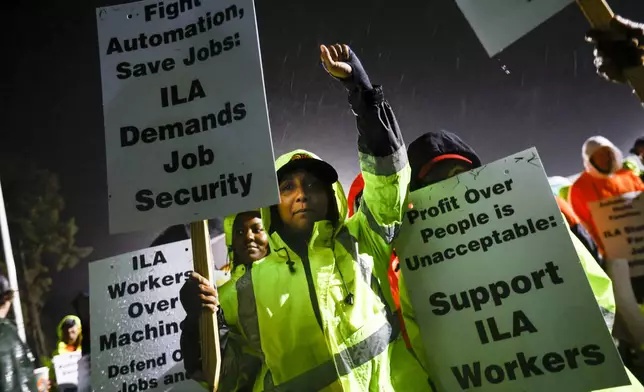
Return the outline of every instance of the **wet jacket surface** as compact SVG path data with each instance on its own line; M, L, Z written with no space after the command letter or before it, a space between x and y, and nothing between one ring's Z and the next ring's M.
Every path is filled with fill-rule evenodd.
M231 330L238 330L246 344L245 351L258 354L264 365L263 375L257 378L254 390L277 391L384 391L430 390L425 373L407 349L400 334L400 326L387 280L392 251L392 241L400 224L409 176L406 152L395 117L380 88L369 90L354 90L350 96L350 102L357 117L359 159L365 183L363 202L354 216L348 219L346 198L339 182L333 185L340 219L336 222L318 221L306 246L294 249L272 230L270 209L262 210L262 220L270 235L270 254L247 271L234 273L234 285L221 304L226 321ZM315 155L298 149L277 159L276 165L278 169L298 154Z
M32 356L27 346L21 340L13 323L6 319L0 319L0 391L7 392L37 392L35 378L33 374L34 366Z

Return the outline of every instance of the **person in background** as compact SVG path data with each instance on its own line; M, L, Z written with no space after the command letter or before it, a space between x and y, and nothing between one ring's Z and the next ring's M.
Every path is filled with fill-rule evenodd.
M401 221L409 178L409 168L402 136L392 109L384 99L382 87L372 85L357 56L346 45L320 46L322 63L329 74L343 83L349 92L349 102L357 118L359 159L365 183L359 211L348 220L346 199L335 168L308 151L294 150L276 159L280 204L262 209L262 220L269 234L270 254L252 266L251 272L238 281L238 304L233 315L224 310L226 318L237 321L235 327L245 332L249 342L247 349L260 352L266 371L255 390L314 391L430 391L426 374L407 349L399 331L399 323L393 302L381 287L388 288L387 274L393 248L392 243ZM217 298L202 291L205 300L193 296L195 301L215 305Z
M644 66L644 24L635 22L616 15L608 28L590 30L586 36L586 41L594 45L594 64L599 75L606 80L616 83L627 83L626 71L632 68ZM627 338L627 342L636 347L629 351L633 358L624 358L630 362L640 362L641 375L644 379L644 344L641 336L638 342L632 338L642 334L644 307L644 283L630 279L628 265L625 260L607 260L607 269L616 286L616 298L626 304L620 312L620 320L626 324L625 328L631 333ZM632 151L635 155L639 152L637 140Z
M251 391L254 383L262 372L262 362L258 352L241 351L247 340L243 331L228 326L236 323L226 321L226 314L234 315L237 302L244 300L238 297L237 283L245 274L250 273L253 263L259 261L269 253L268 236L264 228L259 211L248 211L227 217L224 221L224 230L231 268L231 279L225 283L217 290L211 286L207 280L194 271L180 291L180 299L187 315L181 325L182 331L180 341L181 349L184 354L184 365L189 377L198 381L203 379L201 371L201 349L199 339L199 318L193 316L201 311L201 303L193 300L203 293L209 300L217 299L203 305L217 313L219 325L220 347L222 354L222 369L220 387L221 391Z
M67 315L62 319L57 328L58 342L56 348L52 354L52 358L57 355L67 353L82 351L82 343L83 337L81 320L76 315Z
M565 217L569 227L572 232L588 250L603 269L603 260L599 252L597 245L576 214L567 200L568 191L572 183L568 178L559 176L549 177L548 179L556 201L561 212Z
M629 152L631 154L625 158L624 164L625 168L629 169L633 171L640 176L640 178L644 180L644 136L636 140L633 146Z
M426 133L412 142L409 146L408 151L411 172L410 193L429 185L436 183L481 166L481 161L474 149L464 142L456 134L444 131ZM602 313L608 329L612 331L615 312L615 301L612 290L612 284L610 279L573 233L569 229L569 234ZM408 297L402 293L406 290L402 275L400 282L401 292L401 308L406 321L415 318L411 304L404 302ZM407 328L415 352L424 353L420 332L412 330L416 323L409 323ZM644 388L632 374L627 371L632 384L630 387L620 387L601 391L642 392Z
M16 327L7 317L10 310L14 294L6 277L0 274L0 391L7 392L37 392L36 381L34 374L34 359L28 347L20 338Z
M81 343L82 351L82 355L88 355L91 353L90 340L90 309L89 294L86 292L81 292L73 299L72 305L78 317L83 328L83 338Z
M82 352L82 342L83 338L82 331L82 325L79 317L72 315L66 315L60 322L57 329L58 342L52 354L51 360L46 364L49 369L50 378L52 386L52 390L59 392L59 386L56 381L55 369L53 363L53 358L60 355L76 352Z
M574 211L587 229L600 249L600 253L605 256L601 237L594 224L589 207L589 203L635 191L644 191L644 182L631 170L623 169L623 157L621 152L614 144L604 137L600 136L595 136L588 139L583 145L582 154L585 170L572 185L569 194L570 203Z

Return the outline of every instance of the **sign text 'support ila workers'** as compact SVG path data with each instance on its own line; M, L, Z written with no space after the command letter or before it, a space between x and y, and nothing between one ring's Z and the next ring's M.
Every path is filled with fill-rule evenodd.
M435 380L441 390L520 391L564 390L570 392L582 392L627 384L627 379L606 325L615 316L609 313L603 318L551 191L536 150L531 149L411 193L412 208L406 212L396 248Z
M146 1L97 9L106 142L111 232L124 232L190 222L278 203L278 197L253 0L212 1L182 0L171 2Z

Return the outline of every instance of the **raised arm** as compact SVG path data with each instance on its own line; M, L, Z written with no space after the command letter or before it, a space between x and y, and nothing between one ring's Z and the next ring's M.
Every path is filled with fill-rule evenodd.
M347 45L334 45L329 47L321 46L321 57L326 70L334 77L343 82L349 93L349 102L356 117L358 133L358 146L359 160L365 183L360 209L355 219L365 219L370 229L378 234L387 244L391 244L400 224L407 190L410 179L410 173L406 151L398 123L391 107L384 97L382 87L372 85L358 58Z

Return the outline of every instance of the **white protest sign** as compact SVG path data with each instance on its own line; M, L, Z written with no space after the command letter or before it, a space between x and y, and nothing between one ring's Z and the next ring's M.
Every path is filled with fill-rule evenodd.
M474 389L478 391L550 391L585 392L629 383L623 367L551 191L536 149L532 148L471 171L411 193L409 197L413 207L406 212L396 248L433 374L440 391L455 391Z
M93 389L120 392L153 391L203 391L202 387L194 381L186 379L179 342L181 332L179 325L186 315L179 301L179 292L192 269L192 252L189 240L129 253L89 264L92 354L91 373Z
M191 222L279 203L253 0L206 1L200 0L159 1L148 0L139 2L97 9L107 163L110 232L117 233Z
M494 56L557 13L574 0L455 0L490 57Z
M629 261L631 276L635 277L644 275L644 194L640 192L633 192L616 197L589 203L592 218L605 250L608 259L623 259Z
M58 355L52 358L56 380L57 387L60 392L84 392L89 391L89 373L87 367L88 356L83 357L81 352L71 352Z

